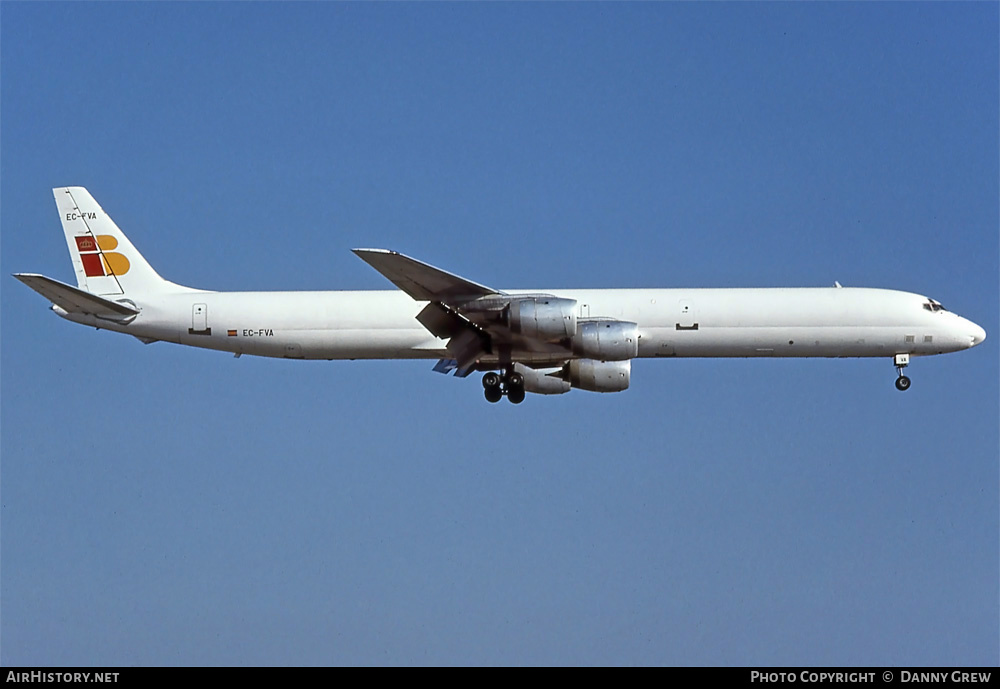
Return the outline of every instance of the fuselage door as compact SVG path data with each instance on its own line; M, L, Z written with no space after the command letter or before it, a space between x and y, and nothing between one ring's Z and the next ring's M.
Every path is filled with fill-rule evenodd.
M211 330L207 324L207 305L202 303L192 305L192 325L189 330L189 334L200 334L211 335Z
M697 330L699 326L698 323L697 312L693 301L689 299L683 299L678 302L678 312L676 326L676 330Z

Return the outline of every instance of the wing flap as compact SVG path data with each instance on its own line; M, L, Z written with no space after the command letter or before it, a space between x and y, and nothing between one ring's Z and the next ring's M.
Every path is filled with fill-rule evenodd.
M439 302L431 302L415 317L425 328L440 339L449 339L446 348L454 357L457 370L456 375L463 377L469 374L474 367L478 358L490 350L490 336L479 327L451 308Z
M120 322L130 320L138 314L138 310L125 304L112 301L42 275L21 273L13 276L57 306L69 313L89 314L101 318Z

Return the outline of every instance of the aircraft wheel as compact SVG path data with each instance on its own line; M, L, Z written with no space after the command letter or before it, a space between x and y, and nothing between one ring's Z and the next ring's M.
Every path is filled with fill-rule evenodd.
M488 372L483 376L482 383L485 389L495 388L499 390L501 382L501 377L495 372Z
M508 390L507 396L509 401L513 404L519 404L524 401L525 397L525 392L523 387L516 387Z
M906 376L901 375L897 379L895 383L896 388L901 391L905 391L909 389L911 383L910 379Z
M499 402L503 395L503 394L498 384L497 386L486 387L484 390L485 397L490 403L494 403Z
M524 383L524 379L522 375L515 372L511 372L508 378L507 384L509 388L519 389L523 389Z

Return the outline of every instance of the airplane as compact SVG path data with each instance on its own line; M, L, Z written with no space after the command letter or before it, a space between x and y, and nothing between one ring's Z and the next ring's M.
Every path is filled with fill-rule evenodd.
M902 372L912 358L964 350L984 342L984 328L945 309L938 301L917 294L885 289L840 287L810 288L495 290L396 252L383 249L353 249L354 253L394 284L399 290L373 291L221 292L184 287L161 278L84 187L62 187L52 189L76 275L77 287L38 274L18 273L13 276L52 302L51 311L72 322L132 335L146 344L161 341L248 355L294 359L437 359L434 371L464 377L481 370L485 399L494 404L505 396L512 404L522 403L526 393L563 394L574 388L597 392L619 392L628 389L633 358L717 357L892 357L897 373L896 388L905 392L912 383Z

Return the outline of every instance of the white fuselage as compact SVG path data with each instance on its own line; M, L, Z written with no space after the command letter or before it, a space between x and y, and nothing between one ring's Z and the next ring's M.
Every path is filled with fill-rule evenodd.
M977 324L944 310L939 303L917 294L882 289L850 288L679 289L496 290L387 248L358 248L351 251L399 289L391 291L264 292L214 292L183 287L160 277L85 187L56 187L53 193L76 278L76 287L36 273L16 273L14 277L50 301L55 312L70 321L133 335L144 342L161 341L250 355L296 359L439 359L433 370L465 377L475 370L483 371L483 395L493 404L505 396L516 405L527 393L561 394L575 388L597 392L618 392L629 388L633 357L893 357L899 391L908 389L911 381L901 373L911 357L964 350L981 343L987 334Z
M979 325L948 311L927 309L927 297L900 291L864 288L751 288L747 289L663 289L511 290L510 294L547 292L578 301L579 319L607 318L635 322L639 327L639 357L885 357L903 353L918 356L965 350L986 337ZM415 318L425 305L398 291L252 292L184 291L149 295L135 302L141 312L127 325L53 309L72 321L134 335L146 341L158 340L242 354L303 359L348 359L447 358L446 342L431 335ZM554 345L552 351L514 353L516 360L541 365L566 359L565 351ZM484 355L480 363L491 365L496 355Z

